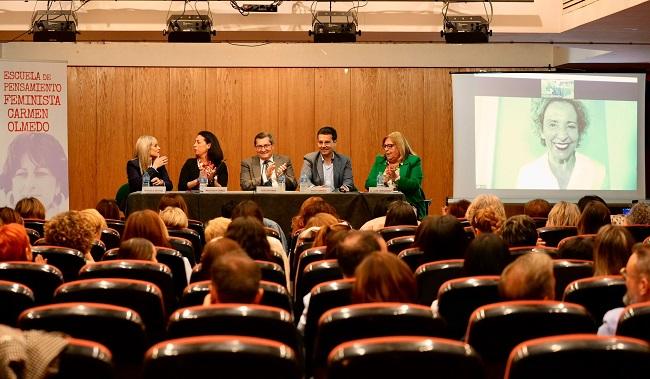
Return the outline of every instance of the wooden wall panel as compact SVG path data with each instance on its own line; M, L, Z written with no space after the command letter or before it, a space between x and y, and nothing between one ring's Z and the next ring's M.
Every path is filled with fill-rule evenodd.
M267 131L274 135L278 136L279 118L279 69L263 68L250 68L248 69L242 69L242 133L240 143L242 147L242 155L238 156L232 158L232 171L236 171L237 180L228 185L233 189L239 189L239 177L240 159L251 156L255 153L252 143L253 138L259 131Z
M387 114L386 110L387 98L387 77L388 73L386 69L366 68L357 68L352 70L351 81L351 121L351 155L355 184L359 190L363 190L365 181L376 156L379 152L380 141L387 133Z
M170 163L168 169L170 176L175 188L177 188L180 170L186 159L194 157L192 146L198 132L202 130L209 130L218 136L219 131L215 125L206 125L206 68L170 68L170 111L169 138L174 144L169 156Z
M430 214L440 214L446 196L453 196L453 145L452 112L451 77L448 70L440 69L436 70L427 70L424 74L424 88L423 95L425 107L423 112L424 120L425 145L423 155L423 169L425 177L425 184L424 189L427 197L433 201L429 209Z
M133 139L131 143L131 153L133 153L137 138L143 135L151 135L157 138L160 146L162 155L168 155L171 150L172 142L169 137L170 85L169 68L142 67L137 67L133 69L133 92L132 96L133 108Z
M97 149L97 68L89 68L69 67L68 72L68 135L69 203L71 209L81 209L94 206L98 200L96 181L95 179L100 172L99 167L95 164Z
M294 167L294 173L298 177L302 166L302 158L306 152L315 151L315 133L314 116L315 112L314 79L314 69L308 68L288 68L279 70L279 129L276 135L276 151L281 154L290 156Z
M314 100L316 105L314 109L315 113L314 126L308 151L312 151L316 149L316 138L315 134L319 128L325 125L330 125L336 128L338 136L337 151L349 156L351 153L351 119L350 115L351 95L351 69L345 68L320 68L315 71Z
M206 114L207 124L214 128L221 143L229 170L229 187L233 190L239 189L239 181L240 159L252 151L251 143L242 144L242 97L243 69L234 69L217 68L206 70Z
M132 76L133 68L113 67L102 67L97 69L97 129L96 154L94 161L86 162L97 169L96 192L96 200L103 198L113 198L119 186L126 182L126 157L131 156L133 149L132 116ZM83 206L94 206L94 203Z

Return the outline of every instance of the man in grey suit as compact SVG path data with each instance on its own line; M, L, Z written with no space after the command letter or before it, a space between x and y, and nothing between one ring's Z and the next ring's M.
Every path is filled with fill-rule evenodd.
M351 161L347 156L337 153L334 149L336 145L337 137L337 132L332 126L326 126L319 129L317 133L317 141L319 150L305 155L303 159L303 165L301 171L301 177L306 176L309 180L309 186L326 186L335 191L344 192L355 191L352 170Z
M274 144L273 136L267 132L259 132L254 139L254 144L257 155L241 161L240 180L240 186L242 190L253 190L258 186L278 186L278 177L284 176L285 180L285 190L296 190L296 181L292 165L290 159L285 156L273 154Z

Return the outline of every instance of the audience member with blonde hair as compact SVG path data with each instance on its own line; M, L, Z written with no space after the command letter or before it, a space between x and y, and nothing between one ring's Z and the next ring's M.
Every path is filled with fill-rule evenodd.
M23 219L38 219L42 220L45 219L45 207L42 202L38 199L34 197L29 197L21 199L17 202L14 209L20 214Z
M146 239L136 237L122 242L119 247L117 255L118 259L129 259L150 261L157 262L156 255L156 249L152 242Z
M553 206L549 212L546 224L547 227L576 226L580 218L580 210L576 204L564 201L560 201Z
M489 207L478 209L475 213L473 217L470 221L470 224L475 234L478 235L482 233L495 233L501 228L504 221L501 217L497 215L494 207L489 206Z
M521 256L507 266L503 271L500 278L499 287L499 292L504 299L511 300L553 300L555 297L555 279L553 269L553 261L547 254L543 253L531 252Z
M507 218L504 206L500 198L494 195L486 194L481 194L474 198L467 209L465 217L473 227L483 232L492 232L500 228ZM486 211L479 214L479 210L486 210Z
M101 234L102 230L109 228L108 227L106 222L104 218L96 209L91 208L89 209L85 209L80 212L83 216L87 218L94 227L95 229L95 240L99 240L101 238Z
M231 223L231 219L224 217L218 217L210 220L206 225L204 231L205 236L205 240L209 242L210 241L216 238L223 237L225 234L229 224Z
M97 228L86 215L79 211L68 211L56 215L44 224L45 241L50 245L61 246L75 249L83 253L87 262L92 262L94 261L90 252L92 244L97 235Z
M625 227L616 225L606 225L601 227L595 237L594 252L593 256L594 260L594 275L618 275L621 268L625 267L629 257L632 253L632 249L634 245L634 239L630 233Z
M403 261L393 254L385 252L376 252L367 256L355 270L355 281L352 292L352 296L353 302L361 303L378 302L390 302L415 303L417 298L417 288L414 274L411 270Z
M160 198L158 206L158 210L161 211L168 207L176 207L181 209L185 213L188 218L190 217L188 207L186 202L184 198L180 194L176 193L166 193Z
M186 214L181 208L168 206L160 212L160 217L168 229L184 229L188 227L188 219Z

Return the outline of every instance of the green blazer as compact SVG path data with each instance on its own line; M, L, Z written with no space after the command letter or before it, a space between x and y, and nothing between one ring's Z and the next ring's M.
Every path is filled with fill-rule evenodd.
M424 217L427 213L426 205L424 199L424 193L421 186L423 177L421 161L420 157L413 155L408 155L400 165L400 178L396 183L396 189L403 193L407 201L417 209L418 219ZM366 189L376 186L376 179L379 173L383 173L387 166L387 161L383 155L378 155L374 163L366 180L365 185Z

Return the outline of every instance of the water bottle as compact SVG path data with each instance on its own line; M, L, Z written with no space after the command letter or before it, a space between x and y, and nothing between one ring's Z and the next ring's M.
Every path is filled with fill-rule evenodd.
M279 191L283 192L285 191L285 187L286 177L284 174L279 174L278 176L277 174L277 179L278 187Z
M145 171L142 176L142 187L150 187L151 183L151 179L149 173L146 171Z
M384 185L384 179L383 172L381 172L377 175L376 182L376 186L379 187L383 187Z
M307 175L302 175L300 179L300 192L308 192L310 183L308 178Z
M199 177L199 192L204 192L206 188L208 185L208 180L206 176L202 173L201 173Z

